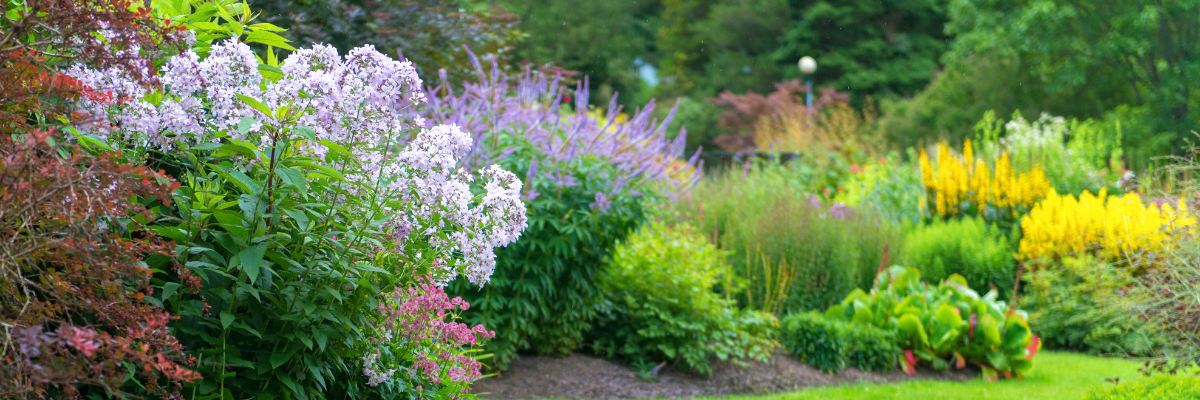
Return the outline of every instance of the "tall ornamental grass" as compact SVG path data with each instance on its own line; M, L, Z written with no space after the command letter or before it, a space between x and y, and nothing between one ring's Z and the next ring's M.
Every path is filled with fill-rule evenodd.
M769 163L747 164L746 169L728 171L702 182L686 197L677 203L675 208L683 219L689 220L722 249L731 252L730 261L745 291L740 295L741 301L759 309L778 313L823 308L836 303L854 288L869 289L888 246L894 258L902 241L899 227L870 209L854 209L839 203L832 204L806 192L804 183L792 167Z

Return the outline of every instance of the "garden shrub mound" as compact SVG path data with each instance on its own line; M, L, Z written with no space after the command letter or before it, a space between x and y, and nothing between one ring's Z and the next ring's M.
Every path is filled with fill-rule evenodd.
M663 366L654 382L638 378L636 372L615 362L601 358L579 354L563 358L540 356L525 356L515 360L499 376L475 381L471 390L482 399L522 399L545 398L596 399L617 398L679 398L741 394L761 394L787 392L809 387L862 383L889 383L916 379L965 381L978 376L978 370L948 370L940 372L919 368L916 376L909 376L897 370L887 373L871 373L848 367L839 374L828 374L778 352L767 362L750 361L744 368L729 361L712 362L712 375L708 377Z
M731 272L720 251L689 225L670 225L655 221L641 229L614 250L598 283L613 308L597 319L596 329L591 333L596 350L611 357L618 357L646 372L662 361L678 363L680 367L704 374L711 372L710 359L749 358L762 361L768 360L776 345L769 337L778 323L772 314L738 307L735 300L717 293L714 288L722 279L731 280Z
M1115 400L1138 399L1177 400L1200 398L1200 378L1192 376L1170 375L1158 375L1153 377L1136 380L1132 382L1113 385L1095 386L1087 395L1086 400Z
M896 335L892 332L866 324L859 324L827 318L816 312L791 314L781 322L781 342L791 355L807 364L827 372L836 373L849 366L868 371L890 371L897 365L901 353Z
M935 287L920 280L920 270L895 266L881 271L876 288L869 294L856 289L840 304L826 310L825 317L841 321L875 326L896 333L904 353L902 368L913 374L917 365L930 365L936 370L944 370L953 365L959 369L971 364L981 367L984 379L1018 378L1032 370L1034 357L1041 347L1039 338L1031 334L1025 312L1008 307L1005 302L997 300L998 294L994 289L982 297L967 286L966 279L956 273Z
M1038 263L1027 264L1031 270L1022 277L1024 293L1020 299L1022 308L1030 310L1029 319L1031 330L1045 341L1049 348L1083 351L1093 354L1122 354L1136 356L1153 356L1156 348L1161 348L1162 336L1142 320L1126 317L1132 310L1124 292L1137 281L1128 269L1104 262L1091 255L1082 255L1078 257L1063 257L1054 264Z
M1002 298L1007 300L1015 284L1016 263L1012 256L1010 242L997 227L978 217L972 218L968 217L946 221L936 219L931 223L917 227L906 238L902 264L920 270L922 276L926 282L940 282L955 273L963 276L971 288L986 288L993 284Z

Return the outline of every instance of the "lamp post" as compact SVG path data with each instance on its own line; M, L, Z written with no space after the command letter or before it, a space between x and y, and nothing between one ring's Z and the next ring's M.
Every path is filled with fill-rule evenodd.
M813 91L812 76L817 68L817 64L814 58L808 56L804 56L799 60L798 65L799 69L804 75L805 83L807 91L806 98L806 107L811 109L813 102Z

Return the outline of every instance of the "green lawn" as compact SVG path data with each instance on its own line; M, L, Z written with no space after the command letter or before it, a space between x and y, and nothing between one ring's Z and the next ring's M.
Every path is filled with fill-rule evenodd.
M861 384L836 387L818 388L789 393L761 396L735 397L741 400L764 400L903 399L926 400L957 399L1081 399L1092 385L1104 383L1106 378L1119 377L1123 382L1140 378L1137 370L1142 364L1138 362L1121 359L1095 357L1079 354L1043 351L1037 355L1034 372L1020 381L985 382L978 379L966 382L921 381L882 385L872 384Z

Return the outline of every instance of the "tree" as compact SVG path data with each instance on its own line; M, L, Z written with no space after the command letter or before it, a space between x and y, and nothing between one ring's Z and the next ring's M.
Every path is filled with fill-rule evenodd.
M779 49L773 55L778 62L789 67L784 70L786 77L798 77L800 73L794 66L796 60L806 55L815 57L820 62L815 81L858 95L857 102L865 95L903 96L916 93L927 85L933 72L939 69L939 59L948 46L948 36L943 30L946 19L946 0L844 0L840 1L806 1L797 20L792 21L783 35Z
M960 60L973 54L992 51L1003 57L1016 58L1031 67L1040 80L1032 83L1045 85L1052 94L1104 83L1093 73L1100 67L1111 72L1131 94L1130 102L1147 108L1156 121L1158 131L1176 132L1171 148L1179 149L1183 135L1199 118L1189 86L1200 76L1200 55L1194 47L1200 39L1200 0L1119 1L1113 0L952 0L949 8L950 16L947 31L958 36L948 57ZM1126 135L1126 145L1137 145L1148 138Z
M587 75L592 88L590 101L597 104L607 104L614 93L620 92L619 100L625 105L643 105L649 99L636 94L645 92L644 84L635 70L635 60L642 57L642 62L653 63L658 59L653 53L654 35L658 28L659 0L566 1L560 0L509 0L504 2L506 8L520 15L520 29L527 37L515 47L514 58L518 61L526 61L541 65L550 64Z
M324 43L333 45L343 53L360 46L370 44L391 57L403 56L416 66L419 74L427 79L438 75L439 69L446 69L448 81L456 84L471 79L475 70L463 45L477 53L506 60L520 34L515 28L518 17L498 7L488 7L465 0L422 0L416 1L394 0L253 0L251 5L263 11L263 20L287 29L285 36L297 43Z

